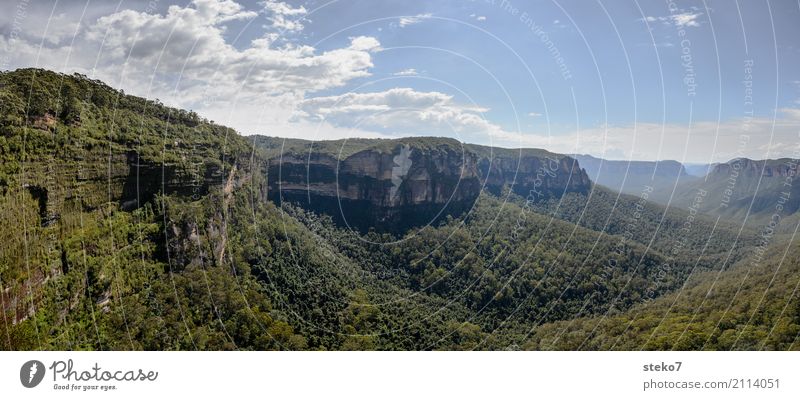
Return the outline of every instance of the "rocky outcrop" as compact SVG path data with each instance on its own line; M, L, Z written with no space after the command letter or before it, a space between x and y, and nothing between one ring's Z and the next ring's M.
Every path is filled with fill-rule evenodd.
M225 177L219 165L210 162L195 164L190 162L180 163L164 163L147 161L140 158L136 152L129 151L126 158L127 173L121 186L122 190L115 199L120 202L122 209L128 210L137 208L152 200L156 194L162 193L169 195L173 194L190 198L198 199L208 193L210 187L215 185L220 186L225 182Z
M541 197L559 196L566 191L587 191L591 184L586 174L572 158L554 155L550 158L506 151L496 156L486 156L486 149L479 146L461 146L458 142L439 144L434 146L417 144L412 140L401 140L365 148L341 158L329 152L310 150L306 152L287 152L270 157L268 164L268 198L278 203L288 201L317 212L331 215L337 222L357 230L402 231L410 227L431 224L444 217L460 215L470 209L483 189L498 194L506 187L523 196L534 194Z
M26 173L21 187L37 202L41 226L48 226L59 220L62 214L78 211L91 211L108 202L117 203L123 211L135 209L153 200L156 195L160 193L180 196L197 199L207 194L212 186L222 186L225 182L225 177L218 163L210 162L197 164L185 163L163 163L141 159L135 151L130 151L122 154L116 154L110 157L106 154L88 152L75 160L69 162L59 161L39 162L26 164Z
M486 190L498 195L506 185L516 194L526 197L530 196L541 198L559 197L568 192L577 192L586 193L590 188L591 182L587 174L574 158L552 154L542 155L528 155L512 151L500 154L495 157L483 157L479 159L479 167L482 176L486 178Z

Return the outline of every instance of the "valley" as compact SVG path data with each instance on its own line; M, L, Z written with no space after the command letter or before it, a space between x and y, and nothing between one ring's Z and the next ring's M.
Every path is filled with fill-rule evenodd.
M316 142L256 135L245 136L196 114L126 94L94 79L37 69L0 72L0 159L0 201L2 205L0 241L0 349L9 350L460 350L799 349L800 321L797 228L796 160L760 161L738 160L713 166L706 177L693 177L677 162L631 164L554 153L539 149L504 149L464 143L449 138L355 139ZM733 189L729 177L739 170ZM776 212L781 222L771 227Z

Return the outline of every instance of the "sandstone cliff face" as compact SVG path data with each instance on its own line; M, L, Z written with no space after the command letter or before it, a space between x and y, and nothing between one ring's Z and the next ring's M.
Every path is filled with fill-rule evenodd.
M792 176L796 173L796 164L793 169L793 161L788 159L768 160L753 160L745 158L730 160L729 162L716 165L712 170L710 177L722 176L726 177L737 172L739 176L758 178L760 175L766 178L784 178Z
M424 147L398 142L390 150L369 148L339 159L334 155L313 151L275 156L268 161L268 198L276 202L289 201L316 212L329 214L339 223L361 231L373 228L379 231L401 231L413 226L421 226L432 223L449 215L457 216L469 210L483 189L498 194L507 186L516 193L527 198L532 192L537 199L551 196L559 196L566 191L588 191L591 184L587 175L572 158L560 156L550 159L528 155L515 157L507 154L490 158L466 148L447 145Z
M114 177L123 183L118 187L122 190L114 195L113 199L120 202L123 209L134 209L152 200L157 193L184 196L196 200L207 194L212 186L222 186L225 179L223 172L218 164L208 162L195 164L190 162L165 164L142 160L135 151L127 152L124 169L128 172L123 176Z
M198 198L208 193L211 186L221 186L224 182L223 174L219 166L213 163L193 165L187 164L170 164L141 160L135 152L130 151L125 154L117 154L111 157L89 153L78 161L67 163L62 162L28 163L25 179L22 186L38 204L39 214L43 225L48 225L58 220L61 214L70 210L79 211L90 211L107 202L118 203L123 210L131 210L139 207L150 201L159 193Z
M573 158L563 156L558 158L552 157L522 156L518 157L505 155L493 159L481 158L479 164L482 176L486 177L486 189L495 194L499 193L504 186L508 185L514 193L524 196L531 196L539 198L558 197L567 192L579 192L586 193L590 188L591 182L587 174Z

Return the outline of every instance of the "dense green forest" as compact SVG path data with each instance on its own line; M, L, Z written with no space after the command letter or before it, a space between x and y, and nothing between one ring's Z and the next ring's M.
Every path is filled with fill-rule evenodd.
M531 200L506 187L499 194L482 191L468 211L402 232L357 231L336 223L332 217L287 202L279 205L267 200L269 159L283 155L321 152L338 158L371 148L389 152L400 143L420 150L462 145L451 139L354 140L317 143L246 137L195 114L127 94L84 76L28 69L0 73L0 227L0 326L0 350L337 350L612 349L796 349L800 348L799 253L794 237L681 209L666 209L644 196L620 195L601 187ZM497 149L468 145L477 154L557 156L542 150Z

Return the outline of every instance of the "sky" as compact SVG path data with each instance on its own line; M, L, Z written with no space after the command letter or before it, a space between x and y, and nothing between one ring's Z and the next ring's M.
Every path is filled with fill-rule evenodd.
M242 133L322 140L355 137L450 136L465 142L508 147L538 147L561 153L590 154L608 159L662 160L672 159L688 163L722 162L737 157L761 158L800 157L800 0L611 1L571 0L460 0L238 1L230 0L72 1L2 0L6 11L0 15L0 71L35 66L67 73L81 73L133 94L190 110Z

